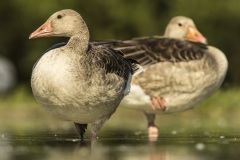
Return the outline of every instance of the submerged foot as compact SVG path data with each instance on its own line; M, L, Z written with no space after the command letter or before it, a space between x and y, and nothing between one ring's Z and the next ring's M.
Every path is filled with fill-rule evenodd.
M152 140L157 140L158 136L158 128L155 126L149 126L148 129L148 134L149 140L154 141Z
M97 133L92 131L91 130L91 135L90 136L91 140L96 140L97 138Z
M158 138L158 129L156 125L155 124L155 120L156 116L155 114L145 113L144 113L147 119L148 123L148 135L149 141L156 141Z
M166 103L165 99L159 96L153 96L151 97L152 107L155 111L156 110L160 109L164 111L166 110Z
M84 138L84 134L87 128L87 124L84 124L74 123L77 130L79 134L79 135L82 142Z

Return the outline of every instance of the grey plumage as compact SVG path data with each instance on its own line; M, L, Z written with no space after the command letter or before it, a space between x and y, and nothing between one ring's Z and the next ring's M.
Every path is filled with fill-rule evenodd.
M155 118L155 114L161 114L182 111L192 108L213 94L221 85L225 77L228 67L228 63L224 53L215 47L207 45L207 41L197 29L192 20L186 17L181 16L177 16L170 21L163 36L140 37L122 41L117 40L113 40L101 42L95 42L102 45L112 47L117 50L121 50L127 58L131 58L136 60L144 67L144 71L137 76L133 77L131 91L129 95L122 102L122 106L128 108L143 111L147 117L149 136L158 137L158 130L154 123Z
M67 9L55 13L38 29L30 35L30 38L34 38L52 36L61 36L70 37L70 38L67 44L61 43L50 48L39 60L36 64L32 73L31 84L34 95L37 101L43 105L45 109L55 116L64 120L73 121L82 139L86 128L86 124L90 123L92 124L91 135L92 138L96 138L98 131L104 123L116 110L121 100L129 91L131 78L135 71L140 67L135 61L129 60L123 57L121 51L116 51L108 47L98 45L98 46L89 43L89 35L87 26L81 16L75 11Z

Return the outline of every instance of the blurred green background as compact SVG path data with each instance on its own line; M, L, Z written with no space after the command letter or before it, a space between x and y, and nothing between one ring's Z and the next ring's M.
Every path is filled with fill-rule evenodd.
M203 0L199 1L195 0L110 0L47 0L35 1L11 0L9 1L0 1L0 55L9 59L15 65L17 73L17 84L13 90L6 95L1 95L0 100L0 131L12 130L21 132L26 130L30 131L35 130L55 130L62 129L67 131L74 128L71 123L56 120L46 113L34 99L31 92L30 83L30 79L32 67L37 60L47 48L58 42L67 41L63 38L44 38L33 40L28 40L29 35L42 24L50 15L59 10L69 8L73 9L80 13L88 25L90 32L91 40L116 39L127 39L135 37L155 35L162 35L168 22L172 17L180 15L187 16L193 19L198 29L208 40L209 44L217 47L225 53L229 62L229 70L225 81L220 91L200 105L196 109L181 113L177 113L165 116L158 116L158 124L160 127L160 131L170 132L174 130L174 126L181 130L181 126L195 130L212 129L228 130L229 129L238 130L240 110L239 102L240 92L238 88L240 83L240 76L239 72L240 64L240 49L239 45L240 25L240 0L230 0L226 1L222 0L215 1ZM145 118L142 113L120 108L106 125L106 129L119 129L119 125L123 129L144 130L146 126ZM127 117L122 120L122 116Z

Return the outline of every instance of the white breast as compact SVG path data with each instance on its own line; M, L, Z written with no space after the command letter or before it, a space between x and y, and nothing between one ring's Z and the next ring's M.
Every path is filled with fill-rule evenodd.
M74 56L73 53L70 57L66 53L66 56L61 53L57 55L58 53L50 51L42 56L35 67L32 74L32 78L31 82L33 93L38 102L40 102L46 110L55 116L59 118L64 120L68 120L80 123L91 123L104 117L110 116L115 111L123 96L123 94L118 92L123 90L123 86L124 82L123 78L119 77L114 74L107 74L104 79L101 73L105 73L98 69L94 70L91 69L92 74L90 79L86 79L86 75L87 69L80 65L83 63L79 63L80 56ZM107 84L103 82L107 79L113 79L115 83L111 83Z

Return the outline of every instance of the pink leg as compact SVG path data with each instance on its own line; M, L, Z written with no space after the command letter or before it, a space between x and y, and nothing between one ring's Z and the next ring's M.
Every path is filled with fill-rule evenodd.
M152 104L152 108L155 110L162 109L164 112L166 108L165 104L166 106L166 101L164 100L165 99L159 96L152 96L151 98Z
M97 134L100 129L104 124L107 119L109 119L109 117L105 117L91 124L91 136L90 134L91 140L96 140L97 138Z

